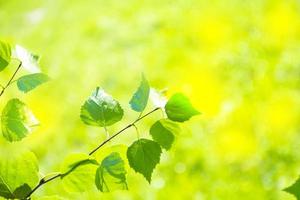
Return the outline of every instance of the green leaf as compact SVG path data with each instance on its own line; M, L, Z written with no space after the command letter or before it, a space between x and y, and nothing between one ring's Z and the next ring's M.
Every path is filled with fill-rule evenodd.
M37 185L39 179L38 174L38 164L37 160L35 156L32 152L25 150L18 146L12 145L8 147L1 147L0 154L0 196L11 199L16 199L14 198L22 199L27 196L33 187Z
M91 157L85 154L78 153L76 154L72 154L67 157L63 163L61 168L62 176L62 181L64 186L67 191L72 192L81 192L85 191L90 190L94 187L95 177L96 172L98 164L96 160L95 160Z
M20 77L17 81L17 85L19 90L25 93L26 93L32 90L38 86L50 80L50 78L46 75L42 73L34 73L36 74L31 74Z
M101 126L99 127L109 126L121 120L123 116L123 111L119 103L101 89L98 87L84 104L81 108L81 114L80 116L82 121L86 124L94 126Z
M298 199L296 200L300 200L300 178L298 178L295 183L294 183L290 186L284 189L284 191L285 191L293 195Z
M149 84L143 74L142 76L142 80L137 90L132 97L129 103L130 103L131 107L134 111L141 112L144 110L147 104L149 98L150 88Z
M22 66L28 71L32 73L36 73L40 72L39 63L38 65L39 58L40 57L34 54L33 54L24 48L17 44L13 52L13 57L16 58L22 62Z
M174 142L175 136L180 130L179 125L172 121L167 119L161 119L153 124L150 129L150 133L154 141L155 141L161 145L161 147L167 150L169 150L170 149L173 142Z
M15 141L19 141L32 131L32 127L38 124L37 120L32 113L25 104L18 99L11 99L6 105L3 110L2 112L1 119L1 127L3 136L10 142Z
M96 174L95 183L98 189L103 192L108 192L116 190L128 190L128 187L126 181L126 173L124 163L118 152L114 152L109 155L109 156L105 157L101 164L97 170Z
M160 159L160 155L162 151L160 145L157 143L151 140L145 139L140 139L136 141L128 148L127 152L127 156L129 163L130 167L134 169L137 172L142 174L150 184L151 180L152 173L156 165L159 163Z
M180 93L176 93L178 94L175 94L170 98L165 107L166 113L169 119L173 121L182 122L189 120L191 117L197 115L201 113L195 109L192 105L187 97Z
M11 53L12 55L11 47L8 43L1 41L0 42L0 71L4 70L7 67L11 60Z

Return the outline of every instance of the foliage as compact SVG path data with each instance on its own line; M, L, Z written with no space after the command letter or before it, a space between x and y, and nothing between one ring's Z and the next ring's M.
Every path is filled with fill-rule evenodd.
M150 85L143 74L141 83L137 90L133 95L129 103L133 111L139 112L138 118L115 134L110 136L97 147L88 154L78 153L74 153L67 156L63 163L59 172L55 173L51 173L43 177L38 181L38 168L37 161L33 153L29 151L22 151L18 149L13 149L10 154L4 154L0 159L0 196L7 198L17 199L30 199L34 192L45 184L55 179L60 178L65 189L70 192L82 192L96 188L102 192L108 192L116 190L127 190L128 188L126 175L125 162L118 152L112 152L106 156L101 160L93 154L102 147L127 129L133 127L139 132L136 123L158 110L165 111L160 107L156 107L147 113L142 115L147 105L150 93ZM165 109L168 119L161 119L154 123L150 130L153 140L143 138L139 138L130 145L127 149L127 157L130 167L135 171L143 175L150 184L151 182L152 173L161 159L162 148L169 150L177 134L180 130L179 125L172 121L183 122L200 113L191 105L187 97L182 94L174 94L166 104ZM0 52L3 68L9 65L11 55L20 61L19 65L7 83L2 89L1 97L8 87L17 82L18 89L22 92L26 93L49 80L48 76L39 72L38 57L19 45L15 46L13 54L10 54L11 50L7 43L2 42ZM98 86L90 97L86 100L81 108L80 117L83 123L90 126L103 127L107 133L107 126L111 126L123 118L124 112L119 102ZM5 139L9 142L14 142L23 140L32 130L39 123L26 104L17 98L14 98L8 101L2 112L1 119L2 132ZM24 68L32 73L15 79L18 72Z

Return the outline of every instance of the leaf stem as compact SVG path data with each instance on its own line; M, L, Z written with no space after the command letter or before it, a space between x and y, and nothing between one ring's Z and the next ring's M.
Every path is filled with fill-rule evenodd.
M120 130L116 133L108 138L91 151L88 155L92 155L97 151L103 146L114 138L116 137L129 128L136 125L134 124L140 121L149 115L158 110L160 109L158 108L156 108L154 109L142 116L140 116L133 122L128 125L122 129ZM27 195L25 199L28 200L29 200L32 194L41 187L45 184L60 177L64 176L64 174L60 173L46 180L45 177L41 179L38 185L32 189L32 191Z
M2 85L2 89L0 93L0 97L1 97L10 84L14 81L13 80L15 77L17 73L21 67L22 66L22 62L20 62L17 68L9 80L4 87Z

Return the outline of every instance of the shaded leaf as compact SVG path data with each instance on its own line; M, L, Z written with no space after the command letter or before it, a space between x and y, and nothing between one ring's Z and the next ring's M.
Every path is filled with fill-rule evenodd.
M3 136L10 142L15 141L19 141L32 131L32 126L33 126L39 123L32 113L25 104L18 99L11 99L6 105L3 110L2 112L1 119L1 127Z
M123 116L123 111L119 103L101 89L98 87L84 104L81 108L81 114L80 116L83 122L86 124L94 126L98 126L102 127L111 125L121 120Z
M61 168L62 176L62 181L64 186L67 191L74 192L81 192L85 191L90 190L94 187L95 177L96 172L98 164L93 158L85 154L78 153L76 154L72 154L67 157L63 163Z
M38 163L35 155L31 152L23 149L18 146L12 145L8 147L2 147L0 152L0 196L7 198L13 199L17 198L21 199L27 196L27 195L31 190L34 186L36 186L39 180L38 173Z
M150 133L154 141L155 141L161 145L161 147L167 150L169 150L170 149L173 142L174 142L175 136L180 130L179 125L172 121L167 119L161 119L153 124L150 129Z
M160 160L161 148L159 144L151 140L145 139L140 139L136 141L128 148L127 152L127 156L129 163L130 167L134 169L136 172L141 173L146 179L150 184L151 180L152 173L155 167L159 162Z
M126 173L124 163L118 152L114 152L109 155L109 156L105 157L101 164L97 170L96 174L95 183L98 189L103 192L108 192L116 190L127 190L128 188L126 181Z
M36 55L31 53L27 50L19 45L16 45L14 50L13 52L13 56L22 62L22 66L28 71L32 73L36 73L40 72L39 64L38 63L39 57Z
M6 43L7 42L0 41L0 71L4 70L7 67L11 60L11 48L10 44Z
M165 107L166 113L169 119L173 121L182 122L189 120L192 116L200 114L200 112L195 109L192 105L187 97L180 93L176 93L178 94L175 94L170 98Z
M149 98L150 88L149 84L143 74L142 76L142 80L137 90L132 97L129 103L130 103L131 107L134 111L141 112L144 110L147 104Z
M20 77L17 81L17 85L19 90L25 93L30 91L37 87L38 86L50 80L50 79L46 74L40 73L34 73L36 74L31 74Z
M296 200L300 200L300 178L298 178L292 185L284 189L284 191L285 191L293 195L298 199Z

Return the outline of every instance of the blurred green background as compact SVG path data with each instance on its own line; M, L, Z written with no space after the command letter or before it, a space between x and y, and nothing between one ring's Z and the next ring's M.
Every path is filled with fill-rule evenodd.
M225 0L176 0L128 1L112 0L87 1L79 0L0 0L0 38L4 39L21 45L42 56L41 63L42 70L51 77L52 81L25 95L18 92L14 86L0 99L1 110L9 98L16 96L26 102L41 122L41 126L21 143L36 153L39 161L41 174L59 170L60 164L69 153L76 152L88 152L106 137L102 129L85 126L79 119L80 107L97 85L102 87L120 101L125 111L125 117L123 121L110 128L110 132L116 131L138 116L129 109L128 102L139 83L141 71L145 73L152 86L159 89L168 88L168 95L181 91L191 98L193 103L203 114L194 118L183 126L184 131L178 138L171 151L163 154L161 162L153 174L153 180L150 187L143 177L130 170L128 175L129 191L119 191L107 194L102 194L94 189L85 193L73 194L64 190L59 179L48 184L36 193L35 197L46 195L59 195L67 199L155 199L236 200L278 200L292 200L296 198L280 190L292 183L300 173L300 25L300 2L295 0L280 1L276 0ZM130 144L136 137L133 129L109 144ZM148 137L148 128L161 113L157 113L139 125L143 137ZM4 83L16 67L16 63L1 74L0 81ZM0 143L5 143L1 136Z

